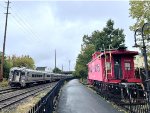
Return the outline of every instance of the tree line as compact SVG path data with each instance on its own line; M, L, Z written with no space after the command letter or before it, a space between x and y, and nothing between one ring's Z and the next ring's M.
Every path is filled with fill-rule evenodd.
M99 50L106 48L104 49L109 49L110 45L112 49L113 48L118 48L120 45L125 46L125 36L123 32L123 29L118 28L114 28L114 21L110 19L106 22L106 26L101 30L99 30L93 31L91 35L85 35L82 37L83 41L82 45L81 46L81 50L76 60L76 63L74 75L78 77L86 78L88 74L88 69L87 65L90 61L92 57L92 54L96 51L101 51Z
M4 64L4 76L2 77L7 78L9 77L9 72L12 67L26 67L32 69L36 68L35 67L35 64L33 58L32 59L29 55L19 56L13 55L12 57L8 56L6 57L5 55ZM0 56L0 65L1 63L1 54Z
M4 64L4 76L3 77L7 79L8 79L10 70L12 67L26 67L30 69L35 69L35 63L33 59L33 58L28 55L24 55L20 56L12 55L14 56L9 57L11 56L7 56L7 58L5 55ZM57 67L53 69L52 72L55 73L62 73L62 70L61 70ZM0 56L0 65L1 63L1 54Z

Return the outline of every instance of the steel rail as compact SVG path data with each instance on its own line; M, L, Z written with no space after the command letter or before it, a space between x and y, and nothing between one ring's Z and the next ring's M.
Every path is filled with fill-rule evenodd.
M51 83L48 85L47 86L45 85L41 87L35 87L31 89L29 89L29 90L19 94L16 94L16 95L1 99L0 102L0 110L5 109L3 108L9 107L9 106L18 102L24 99L29 97L30 96L35 95L35 94L40 92L48 88L53 87L55 86L57 82L55 83Z

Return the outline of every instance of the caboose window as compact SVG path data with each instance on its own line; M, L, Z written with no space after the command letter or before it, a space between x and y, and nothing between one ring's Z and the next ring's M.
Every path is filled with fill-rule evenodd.
M131 70L131 66L130 62L125 62L125 70Z

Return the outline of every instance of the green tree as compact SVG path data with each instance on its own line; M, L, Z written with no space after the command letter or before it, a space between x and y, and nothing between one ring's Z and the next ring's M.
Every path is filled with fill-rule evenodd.
M77 76L84 78L87 78L88 73L88 69L87 65L90 61L94 52L95 51L99 51L100 48L103 48L103 44L105 49L109 49L109 45L111 45L112 48L117 48L121 45L124 45L125 39L125 35L123 33L123 29L118 29L120 28L115 29L114 26L114 21L110 19L110 20L107 21L106 26L101 31L97 30L93 32L91 36L87 35L85 35L81 38L83 38L83 44L81 46L81 51L77 58L76 63L74 75Z
M3 72L3 77L8 79L9 75L9 73L10 69L13 65L11 61L8 57L4 57L4 61ZM0 53L0 65L1 63L2 53L1 55Z
M94 40L95 44L94 43L95 47L96 52L97 51L101 48L109 49L110 44L112 48L117 48L121 45L124 45L125 39L125 35L123 33L123 29L118 29L120 28L115 29L114 26L114 21L110 19L110 20L107 21L106 26L107 27L104 27L102 31L94 31L92 34L92 36L95 41ZM104 48L103 46L104 44Z
M102 31L97 30L93 32L91 36L85 35L83 37L83 42L82 46L86 46L90 44L94 45L95 46L95 50L97 51L102 48L103 48L103 44L105 48L105 49L109 49L109 45L111 45L112 48L117 48L121 45L124 45L125 39L125 35L123 33L123 29L115 28L114 27L114 21L110 19L109 19L106 24L106 28L105 26Z
M56 68L53 69L53 73L61 73L63 71L61 70L60 69L56 67Z
M4 69L3 67L4 71L4 76L2 77L7 78L9 77L9 74L10 68L15 67L22 67L20 66L27 67L33 69L34 69L35 65L34 66L34 61L31 57L27 56L24 56L18 57L14 55L11 57L8 56L7 58L5 55L4 62ZM1 63L1 53L0 55L0 65Z
M76 75L78 77L86 78L88 73L87 63L88 65L88 63L91 59L93 52L94 54L95 49L94 45L90 44L89 45L83 48L82 48L81 52L78 56L76 62L75 71L74 75Z
M4 66L4 76L3 77L8 79L9 75L9 70L10 72L11 67L13 67L13 63L8 59L5 59Z
M144 24L145 23L150 22L150 1L131 1L129 3L130 5L129 12L130 10L129 14L130 12L130 17L135 20L135 23L134 24L130 26L130 30L134 31L139 28L141 28ZM149 40L146 40L149 34L150 37L150 26L148 27L149 29L144 30L144 34L146 35L145 41L147 50L147 54L149 58L148 57L148 62L150 65L150 59L149 61L150 55L150 49ZM141 36L139 37L137 37L137 43L141 46L140 49L142 52L142 46L143 46L141 38L142 38Z
M130 29L134 31L137 29L142 27L144 23L149 22L150 22L150 1L131 1L129 2L130 6L129 10L130 12L130 17L133 17L131 18L136 20L134 24L130 26Z
M22 67L20 66L29 68L34 69L35 67L34 60L29 56L28 55L26 56L17 57L14 55L11 60L12 60L13 63L13 67Z

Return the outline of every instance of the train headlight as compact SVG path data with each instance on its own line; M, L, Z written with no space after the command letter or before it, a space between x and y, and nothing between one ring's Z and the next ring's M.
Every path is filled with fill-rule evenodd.
M13 80L11 79L10 77L9 81Z

